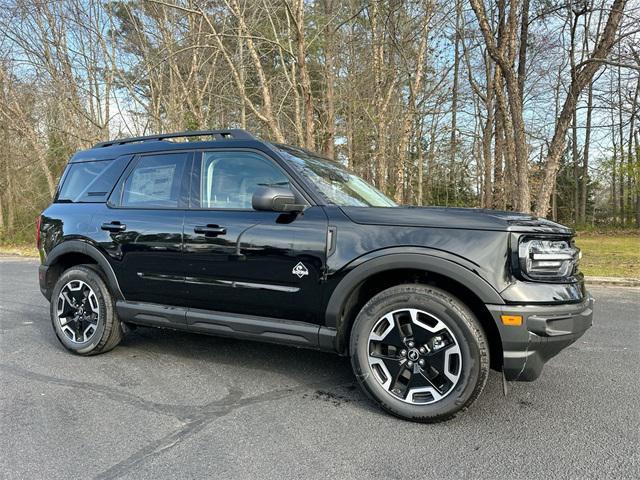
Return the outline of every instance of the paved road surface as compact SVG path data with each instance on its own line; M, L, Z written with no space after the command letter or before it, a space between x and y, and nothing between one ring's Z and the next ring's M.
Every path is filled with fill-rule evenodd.
M418 425L392 418L373 407L355 386L348 360L328 354L249 342L142 328L127 337L124 343L108 354L87 358L70 355L59 344L49 323L48 305L36 286L37 264L32 260L0 258L0 479L81 479L241 478L264 479L297 478L309 479L536 478L640 478L640 348L640 289L592 288L596 299L596 324L584 337L549 363L538 382L511 384L508 397L502 396L501 377L493 371L482 397L464 416L444 424Z

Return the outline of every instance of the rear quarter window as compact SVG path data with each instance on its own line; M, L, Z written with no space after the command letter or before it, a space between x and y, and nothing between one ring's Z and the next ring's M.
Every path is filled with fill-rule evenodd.
M122 173L131 157L127 156L118 158L113 160L107 160L92 162L73 163L68 166L60 187L59 192L56 198L56 202L61 203L100 203L106 201L115 184Z

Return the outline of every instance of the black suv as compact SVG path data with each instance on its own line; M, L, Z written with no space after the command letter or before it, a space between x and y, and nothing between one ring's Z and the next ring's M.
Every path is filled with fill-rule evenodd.
M67 349L86 356L114 349L132 325L145 325L327 350L350 356L355 376L365 392L385 410L403 418L429 422L447 419L469 406L483 390L490 367L502 371L506 380L535 380L546 361L580 337L592 323L592 297L586 292L570 228L525 214L474 209L401 207L339 164L300 148L261 141L244 131L232 129L141 137L101 143L74 155L64 173L54 200L39 218L37 241L42 263L39 270L40 289L51 304L51 319L58 338ZM181 136L192 141L170 141Z

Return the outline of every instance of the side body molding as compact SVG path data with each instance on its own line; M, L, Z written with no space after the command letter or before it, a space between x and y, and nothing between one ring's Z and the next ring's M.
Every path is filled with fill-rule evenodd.
M449 259L442 257L451 255L441 252L443 256L436 256L436 252L429 251L429 253L405 253L377 252L378 256L364 261L350 271L336 286L328 301L325 316L325 324L327 328L336 330L338 351L344 346L345 325L342 324L343 313L352 292L368 278L373 275L396 269L406 269L421 270L438 274L449 278L463 285L470 290L484 303L500 305L505 303L497 291L477 273Z
M43 265L47 267L54 266L59 258L67 254L79 253L91 257L100 267L104 273L107 281L111 290L115 295L117 299L124 300L124 296L121 290L116 276L111 265L108 261L103 253L96 247L87 241L79 240L68 240L59 244L48 253Z

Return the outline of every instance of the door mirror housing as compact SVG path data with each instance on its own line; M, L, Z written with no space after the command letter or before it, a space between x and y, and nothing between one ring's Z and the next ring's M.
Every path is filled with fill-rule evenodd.
M302 204L298 204L294 193L289 189L284 187L260 186L254 193L252 197L252 205L253 209L260 211L293 212L301 212L307 207Z

